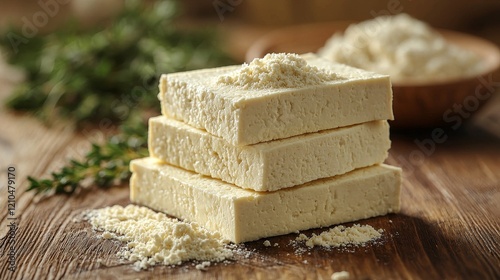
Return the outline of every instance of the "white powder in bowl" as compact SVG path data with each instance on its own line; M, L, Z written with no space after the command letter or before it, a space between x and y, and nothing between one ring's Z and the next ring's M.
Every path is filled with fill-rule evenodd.
M206 269L208 261L222 261L233 256L233 252L227 247L228 241L223 240L219 234L207 230L194 223L189 223L170 218L164 214L155 212L145 207L130 205L124 207L116 205L114 206L91 211L87 213L87 218L95 230L103 231L102 237L116 239L128 244L117 255L129 261L135 261L134 265L136 269L145 269L155 264L172 265L178 265L185 261L190 260L204 261L200 267Z
M432 80L471 76L480 73L483 68L480 57L469 51L448 43L442 36L426 24L405 14L401 14L394 16L384 16L349 26L343 34L334 34L327 42L323 48L319 50L319 55L333 61L375 72L390 75L393 81L404 80L410 78L414 80Z
M264 58L257 58L248 64L244 63L240 69L231 73L218 77L217 84L222 85L230 85L240 87L244 89L252 89L256 90L263 89L288 88L298 88L307 86L316 85L329 81L340 79L335 73L329 72L307 64L306 60L295 54L275 53L267 54Z

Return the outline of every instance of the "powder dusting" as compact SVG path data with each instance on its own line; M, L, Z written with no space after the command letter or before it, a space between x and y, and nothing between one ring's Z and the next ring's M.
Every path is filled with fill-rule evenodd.
M199 270L205 270L212 264L208 261L205 261L201 263L196 265L195 268Z
M341 271L339 272L334 272L331 276L331 280L347 280L351 277L350 276L349 272L345 271Z
M87 218L95 230L103 231L102 236L107 239L111 238L128 243L117 255L126 260L135 261L134 265L136 269L145 269L155 264L172 265L178 265L185 261L192 260L203 261L199 269L204 269L210 265L210 261L219 262L232 257L233 253L227 245L228 241L224 240L219 233L211 232L194 223L189 223L170 218L164 214L155 212L145 207L130 205L124 207L117 205L91 211L87 214Z
M258 89L293 88L298 88L307 86L316 85L329 81L335 80L340 78L334 73L325 71L314 66L309 66L305 60L296 54L277 53L268 54L263 58L257 58L248 64L244 63L240 69L231 73L225 75L221 75L217 80L217 84L222 85L231 85L240 87L244 89Z
M337 226L327 231L325 231L318 235L313 233L311 237L301 234L294 240L297 242L304 242L307 247L311 248L315 246L320 246L329 248L334 247L342 247L350 245L359 246L365 246L369 242L379 239L382 235L383 230L375 230L372 226L355 224L351 227Z
M393 80L402 80L406 78L421 80L429 80L443 78L449 78L469 76L478 74L482 69L481 58L469 51L448 43L442 36L426 24L405 14L401 14L394 16L383 16L357 24L349 26L345 31L343 35L335 34L329 39L324 47L319 51L319 55L333 61L376 72L390 75Z

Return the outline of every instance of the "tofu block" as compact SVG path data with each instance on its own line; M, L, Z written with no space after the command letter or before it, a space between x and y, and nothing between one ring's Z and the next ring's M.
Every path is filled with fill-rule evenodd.
M299 230L321 227L373 217L399 211L400 203L401 169L383 164L355 170L346 174L326 179L322 179L291 188L272 192L257 192L240 188L230 184L163 163L155 158L145 158L132 161L131 166L132 175L130 186L131 190L130 197L131 201L185 220L198 223L207 229L220 232L223 237L235 243L250 241L273 236L286 234Z
M336 73L342 79L324 82L318 85L295 88L248 90L232 85L220 85L216 82L219 76L240 69L241 65L168 74L161 75L159 86L159 97L163 114L220 137L235 145L249 145L329 129L378 120L393 119L392 104L392 92L389 76L377 74L335 63L311 54L301 56L307 61L308 65Z
M175 120L162 116L151 118L149 124L149 148L150 156L160 159L170 164L231 183L237 186L258 191L273 191L301 184L321 178L330 177L348 172L355 169L381 163L387 158L390 146L389 127L387 121L375 121L347 127L329 130L278 140L246 146L234 146L223 139Z

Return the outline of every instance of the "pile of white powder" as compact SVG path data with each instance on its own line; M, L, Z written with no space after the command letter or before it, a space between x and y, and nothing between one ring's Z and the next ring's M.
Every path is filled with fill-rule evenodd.
M313 85L317 85L329 81L338 79L337 75L307 64L306 60L295 54L275 53L268 54L263 58L257 58L248 64L244 63L239 70L233 72L219 77L217 81L218 85L231 85L240 87L244 89L258 89L291 88L298 88Z
M401 14L394 16L384 16L349 26L342 35L336 34L328 40L325 46L319 51L319 55L333 61L376 72L390 75L393 80L402 80L410 78L414 80L429 80L471 76L481 72L482 65L480 57L469 51L448 43L442 36L426 24L405 14Z
M383 230L375 230L372 226L356 224L350 227L337 226L327 231L325 231L318 235L313 233L311 237L301 234L294 240L297 242L304 242L307 247L311 248L315 246L320 246L328 248L335 247L342 247L350 245L357 246L365 246L367 243L378 239L382 236Z
M120 258L134 262L136 270L145 269L154 265L179 265L183 262L192 260L200 262L195 267L201 270L206 270L214 262L219 262L238 256L248 258L251 252L243 248L230 244L217 233L209 231L194 223L189 223L170 218L162 213L158 213L145 207L130 205L124 207L117 205L90 211L86 213L86 218L90 223L95 231L102 231L102 237L108 239L114 239L127 243L117 254ZM357 224L351 227L337 226L318 235L314 234L310 237L301 234L290 243L295 247L303 246L303 242L309 248L316 246L330 247L357 246L364 246L366 243L380 238L383 231L375 229L368 225L361 226ZM264 247L271 247L270 240L264 240ZM299 248L295 254L300 254L308 250L303 248ZM279 246L275 242L274 247Z
M233 252L227 247L228 242L222 239L218 233L211 232L194 223L188 223L170 218L162 213L157 213L145 207L130 205L124 207L117 205L110 207L91 211L87 214L87 218L95 230L103 231L102 236L107 239L116 239L128 244L117 255L126 260L135 261L134 265L136 269L145 269L155 264L172 265L178 265L187 260L203 261L198 269L203 269L209 265L209 261L222 261L233 256Z

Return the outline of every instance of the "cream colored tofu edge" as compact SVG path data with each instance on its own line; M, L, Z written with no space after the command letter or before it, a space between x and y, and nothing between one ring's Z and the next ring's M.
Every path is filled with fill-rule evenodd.
M318 100L317 104L334 104L328 107L311 103L308 107L309 114L305 115L296 114L296 112L285 112L281 114L285 117L284 121L276 121L275 108L270 108L270 103L292 103L288 100L298 98L290 95L275 96L276 100L269 100L265 98L259 98L249 101L240 108L234 108L230 105L215 103L211 100L207 101L204 106L211 109L197 108L181 109L191 113L176 112L166 108L166 103L161 101L161 111L163 115L186 123L196 128L206 130L211 134L222 138L236 146L249 145L281 139L303 134L310 133L378 120L393 120L394 116L392 108L392 91L389 79L377 85L383 89L363 93L365 102L346 104L344 100L354 100L359 94L343 94L343 96L331 96L326 100ZM297 93L305 100L312 98L306 93ZM199 113L193 114L193 109ZM350 85L345 83L344 87Z
M318 179L342 174L360 168L383 162L386 158L390 147L389 128L387 121L377 121L314 133L248 146L234 146L222 139L178 121L164 116L150 118L149 127L148 147L150 155L173 165L234 184L240 187L261 191L272 191L297 185Z
M232 138L235 145L246 145L290 137L303 134L368 122L376 120L390 120L394 119L392 107L392 90L389 78L384 77L380 79L360 82L347 82L333 87L321 86L311 89L303 88L270 97L263 97L238 102L238 107L243 107L237 110L236 132L224 123L221 127L228 127L229 131L224 138ZM300 106L294 105L283 105L286 104L300 104Z
M358 80L345 81L341 84L326 84L313 88L287 89L275 92L271 94L253 97L243 97L232 101L222 96L218 96L219 101L209 99L187 108L178 104L187 104L181 99L187 94L183 93L172 99L176 101L176 105L169 104L164 96L167 92L167 79L177 80L184 75L191 75L213 71L220 73L236 69L241 66L231 66L225 67L162 75L159 86L160 90L159 97L162 106L162 114L187 123L195 127L204 129L214 135L220 136L235 145L248 145L313 132L375 120L393 119L392 102L392 91L389 76L372 74L366 71L353 68L355 73L367 73L371 75ZM324 103L329 104L328 100L320 100L310 91L326 91L357 86L364 83L381 87L381 93L373 93L370 100L359 106L346 106L342 103L322 108ZM299 111L284 112L283 115L292 117L278 122L274 118L275 107L276 103L305 104L302 111L310 112L305 115L300 115ZM190 85L183 91L190 92L210 92L210 88L204 88L200 85ZM292 101L298 96L305 100L318 99L318 105ZM340 112L335 116L326 118L322 115L315 116L316 112ZM192 93L189 99L196 103L196 94ZM340 102L330 95L331 103ZM339 99L353 99L350 95ZM295 125L305 121L304 125ZM343 119L337 117L343 115ZM353 90L355 96L357 91Z
M132 161L131 169L134 173L131 179L131 201L187 220L196 222L211 230L219 231L228 240L239 243L310 228L320 227L377 216L399 211L400 207L401 169L383 164L354 171L348 174L326 179L285 190L268 193L259 193L241 189L214 179L211 179L161 163L154 159L147 158ZM292 199L300 199L302 209L297 209L296 213L289 212L284 217L275 211L268 212L264 209L272 209L273 205L281 205L277 202L290 204ZM345 202L326 201L323 215L308 211L305 201L327 199L343 197ZM162 184L169 186L183 183L183 187L175 187L177 194L161 193ZM360 175L365 182L364 185L352 186L353 177ZM138 182L138 175L148 178L149 172L154 174L149 182ZM167 180L168 176L163 170L174 170L174 179ZM325 191L333 189L338 191L336 196L325 196ZM360 192L364 193L363 205L355 194ZM333 207L341 212L327 214L333 209L327 207ZM379 197L383 203L368 198ZM313 205L313 209L322 209L324 208Z
M306 54L299 55L306 60L310 66L314 66L326 70L337 72L343 77L351 81L359 81L383 79L389 79L388 75L373 72L343 64L332 62L313 53L306 53ZM206 73L215 75L208 75L211 77L215 77L219 75L223 75L241 69L242 65L234 65L211 68L193 70L160 75L159 90L160 94L166 92L167 88L167 81L184 77L197 77ZM258 90L267 93L273 94L281 92L291 91L294 89L274 89L272 90ZM335 80L337 81L328 82L326 85L344 82L346 80ZM257 98L260 96L253 96L249 99Z

